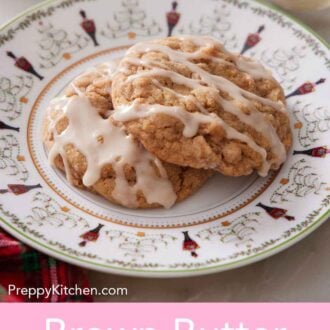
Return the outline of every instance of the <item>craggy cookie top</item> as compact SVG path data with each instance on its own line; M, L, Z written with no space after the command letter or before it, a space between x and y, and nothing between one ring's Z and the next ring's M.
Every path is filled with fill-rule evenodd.
M250 174L255 169L264 177L270 169L277 169L285 161L287 152L291 145L291 131L282 88L262 65L249 59L231 54L225 50L222 45L212 38L208 37L183 36L167 38L139 43L130 48L120 63L119 68L113 79L112 99L116 110L112 118L118 122L123 122L128 131L142 143L146 149L161 159L174 164L207 169L211 168L219 171L226 175L237 176Z
M113 202L131 208L168 207L194 193L210 176L210 171L198 170L165 163L160 161L150 153L131 135L126 133L124 128L119 125L114 125L111 116L112 105L111 98L111 81L112 71L110 65L104 64L84 74L73 81L63 97L53 100L50 104L44 126L44 141L49 153L49 158L52 164L65 171L68 179L73 185L93 191Z

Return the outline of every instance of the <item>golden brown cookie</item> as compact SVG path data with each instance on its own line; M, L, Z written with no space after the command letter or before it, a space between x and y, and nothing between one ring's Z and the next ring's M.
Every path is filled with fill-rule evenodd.
M188 166L201 169L214 169L226 175L233 176L249 175L254 169L262 176L266 176L270 169L278 169L285 159L292 142L289 118L287 113L283 91L281 87L267 70L260 64L247 58L229 53L220 43L209 37L184 36L167 38L139 43L129 49L126 55L119 64L119 68L113 79L112 95L115 111L113 118L118 122L124 123L127 130L143 144L146 149L162 160L182 166Z
M211 175L210 171L200 170L174 165L159 161L156 157L151 154L119 125L114 125L111 116L112 103L111 98L111 74L99 67L75 79L67 89L64 96L51 102L44 124L43 136L45 145L49 152L49 158L53 165L66 172L67 178L73 185L96 193L117 204L132 208L140 208L169 207L193 194Z

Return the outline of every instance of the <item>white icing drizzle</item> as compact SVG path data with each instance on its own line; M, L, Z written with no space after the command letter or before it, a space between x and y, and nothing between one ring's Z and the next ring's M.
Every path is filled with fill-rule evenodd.
M85 95L84 94L84 92L73 82L71 82L70 86L71 86L75 93L79 96Z
M89 70L86 71L86 73L93 73L93 72L101 74L103 77L111 79L116 72L118 68L119 63L121 60L121 58L120 58L99 64Z
M136 53L144 53L152 51L156 51L161 52L167 55L171 60L185 65L193 72L200 76L200 79L209 85L227 92L233 97L238 99L243 102L248 101L252 99L261 103L272 107L282 112L287 113L285 106L282 102L277 102L264 98L258 96L241 88L225 78L211 74L200 67L196 64L188 60L185 53L180 51L174 50L167 46L150 42L143 43L139 43L130 48L127 52L127 56Z
M235 67L235 63L239 70L244 72L256 79L273 79L272 72L264 67L260 63L256 61L251 58L247 58L240 55L235 56L235 57L228 53L230 55L233 62L227 60L223 58L206 55L202 48L197 50L197 51L189 53L190 52L182 52L187 60L191 60L206 59L218 63L220 63L234 67ZM125 57L122 62L127 62L132 64L148 66L154 65L167 69L161 65L161 63L149 60L141 59L130 57ZM125 73L127 71L122 67L121 71ZM224 53L226 51L223 49Z
M180 39L178 40L185 41L190 41L199 47L217 47L223 52L228 53L225 48L218 40L211 36L201 35L182 35L176 38Z
M230 126L214 113L202 114L204 113L195 112L191 113L184 110L180 107L159 105L141 104L135 102L128 106L122 106L117 108L112 115L113 119L124 122L139 118L144 118L156 114L164 114L169 115L178 119L182 122L184 126L183 135L188 138L194 137L197 133L200 126L203 123L220 125L226 132L228 139L235 139L244 142L252 149L259 153L263 160L263 165L259 175L266 176L271 166L266 161L267 154L265 150L256 144L252 138L239 132Z
M83 184L88 187L93 185L100 179L102 168L106 165L111 164L116 174L113 196L120 203L128 207L137 207L137 193L141 191L149 204L157 203L167 208L171 207L175 202L177 197L169 180L166 171L159 160L147 151L120 127L113 125L111 119L103 119L85 95L69 97L63 97L52 101L48 112L49 126L54 135L54 143L49 153L49 161L53 164L57 155L62 155L68 180L71 181L72 177L65 150L65 146L72 144L86 157L87 169L83 177ZM131 186L127 180L124 171L125 164L132 166L136 173L136 183ZM68 118L69 122L68 126L61 134L57 134L56 123L63 117ZM56 116L51 116L54 111L62 111ZM155 168L158 168L159 176L156 172Z
M251 58L244 57L238 54L234 56L227 51L226 49L219 41L212 37L208 36L182 36L179 38L181 41L188 40L192 41L195 44L200 47L218 47L223 53L227 54L230 58L236 65L238 69L248 74L257 79L273 79L272 72L264 67L261 63L256 61ZM224 63L234 65L233 63L224 59L204 55L202 49L200 49L195 52L191 53L185 53L188 57L186 58L194 59L205 58L220 63Z
M238 69L242 71L247 73L256 79L273 79L272 72L264 67L260 63L256 61L251 58L247 58L240 55L235 58L235 63Z
M147 67L149 71L141 71L128 77L127 80L129 82L142 77L156 77L153 81L158 87L173 93L178 97L187 99L187 95L180 94L158 83L156 79L157 76L165 77L171 79L174 83L186 86L192 89L205 88L205 85L214 88L215 93L213 95L222 106L224 110L238 117L240 121L252 127L266 137L270 144L272 153L277 156L272 162L268 162L266 156L266 151L255 143L251 143L252 139L250 137L248 145L254 150L259 152L263 159L264 163L258 174L265 176L272 165L276 168L286 160L286 150L275 129L262 113L257 110L251 100L254 100L274 108L287 114L284 104L260 97L241 88L225 78L214 75L204 70L194 63L188 60L205 56L201 53L201 49L191 53L174 50L166 46L150 42L137 44L128 50L127 54L122 63L130 64ZM199 76L200 80L188 78L176 72L171 71L160 64L150 60L133 57L137 53L144 53L151 51L158 51L167 55L170 60L183 64L188 67L191 71ZM243 68L247 71L252 72L254 76L265 77L269 78L269 72L261 65L249 59L237 56L236 61L238 68ZM215 42L213 38L197 37L186 37L199 46L212 46ZM219 89L228 93L232 98L232 100L226 100L222 98L218 92ZM208 115L208 111L195 99L195 104L204 115ZM216 122L224 128L229 138L229 126L225 125L224 121ZM237 139L246 142L241 133L234 134L231 130L231 136L235 135ZM244 113L237 102L249 108L249 114ZM223 59L207 56L209 60L220 61L232 64ZM129 118L133 119L134 108L129 107L132 116ZM217 46L224 50L223 46L216 42ZM173 113L178 114L179 110L177 108ZM136 113L137 118L141 115ZM124 67L121 71L126 71ZM160 111L164 113L164 108ZM182 118L182 114L178 117ZM212 119L214 122L214 115Z

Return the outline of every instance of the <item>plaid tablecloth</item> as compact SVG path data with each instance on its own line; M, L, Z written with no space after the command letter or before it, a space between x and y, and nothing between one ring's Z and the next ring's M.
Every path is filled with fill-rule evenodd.
M89 295L72 295L58 294L55 289L48 297L46 293L39 297L33 296L29 299L27 295L23 293L13 294L15 293L8 294L9 285L15 285L16 288L50 288L59 287L59 285L65 286L69 288L88 288L89 285L85 271L81 269L56 260L32 249L23 244L7 234L0 229L0 301L7 302L23 302L27 301L36 302L71 302L75 301L84 302L91 302L93 298Z

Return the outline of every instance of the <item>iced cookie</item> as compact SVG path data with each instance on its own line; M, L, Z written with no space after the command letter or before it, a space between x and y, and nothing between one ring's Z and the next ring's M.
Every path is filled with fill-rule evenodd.
M263 177L272 169L278 169L285 160L287 152L291 145L291 130L283 91L270 72L260 64L250 59L229 53L222 45L213 38L198 36L168 37L167 38L139 43L130 48L119 64L119 68L113 79L112 99L116 110L113 117L116 121L124 123L128 131L143 144L146 149L161 159L174 164L202 169L214 169L226 175L233 176L248 175L255 170Z
M55 166L63 170L71 184L98 193L110 201L131 208L170 207L194 193L210 176L210 171L192 169L162 162L149 152L131 135L126 133L125 128L114 124L111 117L112 104L111 99L111 70L107 70L106 64L85 74L74 80L63 97L53 100L48 109L44 125L44 142L49 152L49 160Z

